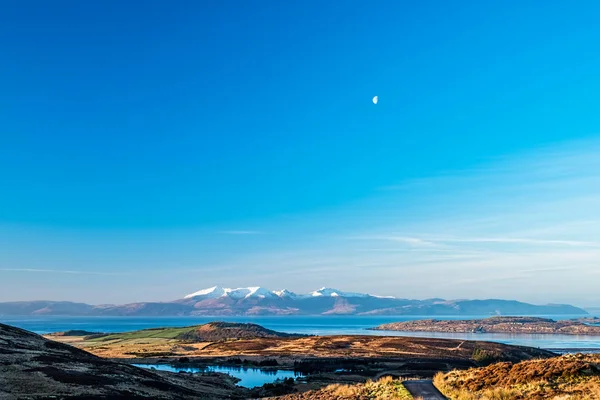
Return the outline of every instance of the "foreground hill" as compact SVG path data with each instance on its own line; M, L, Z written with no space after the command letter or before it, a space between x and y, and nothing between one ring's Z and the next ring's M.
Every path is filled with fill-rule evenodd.
M175 374L161 374L102 359L84 351L64 344L51 341L30 332L9 326L0 323L0 398L47 399L53 398L68 399L174 399L205 399L244 398L246 394L244 390L235 386L233 380L223 375L217 374L213 376L188 376L182 377Z
M490 317L492 318L473 320L437 320L433 319L412 321L384 324L371 329L377 330L432 332L459 333L501 333L534 334L556 334L579 335L587 335L600 336L600 326L592 326L579 321L571 320L555 321L551 319L528 317Z
M185 343L212 342L235 339L278 338L284 338L299 337L304 336L273 331L256 324L246 323L213 322L205 324L187 327L163 328L155 328L123 333L107 334L91 334L85 333L77 336L78 331L60 332L48 336L66 336L70 337L83 336L89 341L101 342L122 341L140 339L163 339L180 341Z
M492 400L496 399L537 400L547 399L600 400L600 355L579 355L568 355L542 360L534 360L524 361L516 364L504 362L484 367L436 375L434 380L437 387L449 397L464 400Z
M144 302L121 305L104 305L96 306L80 303L41 301L0 303L0 315L61 315L84 316L212 316L307 315L511 315L587 315L586 310L568 305L536 305L510 300L445 300L441 299L415 300L350 292L329 288L322 288L307 294L296 294L287 290L273 291L258 287L232 289L228 288L213 287L208 289L204 289L170 302Z

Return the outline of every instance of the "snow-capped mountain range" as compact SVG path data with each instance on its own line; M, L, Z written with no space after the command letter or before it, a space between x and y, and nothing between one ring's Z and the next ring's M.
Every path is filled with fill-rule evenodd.
M208 316L212 317L229 316L304 315L379 315L398 316L402 315L425 316L457 315L586 315L584 310L568 305L534 305L517 301L492 299L484 300L446 300L437 298L424 300L406 299L343 291L325 287L306 294L297 294L285 289L273 291L262 287L228 288L215 286L200 290L173 301L163 302L143 302L119 305L91 305L82 303L42 301L0 303L0 315L17 315L128 316Z
M228 297L236 300L241 299L254 297L259 298L289 298L298 299L316 297L332 297L361 298L371 297L378 298L395 298L391 296L380 296L351 292L346 292L336 289L323 287L307 294L297 294L286 289L273 291L262 287L230 288L225 288L218 286L200 290L196 292L184 296L184 299L193 299L191 298L202 299Z

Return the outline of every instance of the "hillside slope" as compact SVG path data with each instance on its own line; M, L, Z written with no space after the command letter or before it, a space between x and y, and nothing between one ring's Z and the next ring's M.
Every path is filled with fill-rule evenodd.
M224 340L239 339L274 338L288 338L305 336L273 331L256 324L246 323L212 322L206 324L186 327L177 327L155 328L141 330L137 331L89 336L84 339L94 342L109 342L140 339L169 339L187 343L210 342L216 342ZM65 336L63 332L59 332L47 336L54 337Z
M515 364L508 362L503 362L484 367L435 375L435 385L450 398L459 398L463 400L488 400L503 399L526 400L559 399L582 400L600 400L600 355L579 355L568 355L542 360L529 360Z
M245 398L245 390L236 387L232 380L223 375L200 377L182 377L175 374L161 374L102 359L84 351L64 344L51 341L30 332L6 325L0 323L0 398L47 399L51 398L72 399L160 399L204 399Z

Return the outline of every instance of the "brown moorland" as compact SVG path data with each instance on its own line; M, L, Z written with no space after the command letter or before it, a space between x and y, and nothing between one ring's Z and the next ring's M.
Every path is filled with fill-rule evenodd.
M369 381L352 385L335 384L327 386L318 390L313 390L301 393L296 393L277 397L267 398L274 400L367 400L371 399L386 400L412 400L413 398L403 385L401 380L386 377L376 381Z
M429 338L377 336L357 336L251 337L247 335L241 339L232 338L229 334L221 334L214 331L221 329L214 325L210 325L211 337L225 338L214 341L204 341L207 337L196 332L204 332L205 328L195 327L154 329L101 336L80 337L66 336L47 336L54 340L63 341L102 357L126 362L152 364L158 363L182 364L186 366L224 364L286 368L310 374L310 383L321 387L331 383L344 383L363 382L368 378L375 379L384 376L407 377L433 377L438 371L450 371L454 369L465 369L498 361L508 361L517 362L525 359L554 357L554 353L533 348L505 345L500 343ZM333 373L341 369L344 373ZM195 332L190 338L189 332ZM235 329L245 329L241 326Z
M503 399L526 400L566 399L577 400L600 400L600 355L578 355L567 355L541 360L529 360L518 363L502 362L490 365L486 367L438 374L434 380L437 387L446 395L453 399L462 400L494 400Z
M411 378L394 377L387 375L377 378L371 378L355 376L333 377L327 378L326 373L325 374L311 375L309 379L296 380L289 378L282 381L251 389L251 398L256 399L260 398L284 400L343 400L347 399L366 400L407 400L411 399L422 400L419 396L413 396L405 385L406 382L422 382Z
M341 335L335 336L306 336L302 337L269 331L269 335L265 336L263 331L253 326L236 327L232 334L231 327L227 326L224 333L218 325L208 324L197 327L153 329L101 336L64 336L46 335L51 339L65 342L105 358L136 359L162 358L175 359L182 357L192 358L237 357L290 357L296 360L318 358L370 358L437 359L464 360L479 364L484 364L494 361L511 361L516 362L527 359L553 357L553 353L538 349L490 342L414 337Z
M30 332L0 323L0 399L106 399L201 399L248 398L248 391L236 385L234 379L224 374L216 374L197 376L154 372L104 359L68 345L49 340Z
M364 384L367 379L377 380L382 377L391 376L398 378L415 377L433 377L437 372L471 368L497 362L517 362L525 360L555 357L554 353L539 349L489 342L431 338L384 336L292 336L270 331L266 335L262 328L244 324L230 325L209 324L201 326L153 329L100 336L48 336L54 340L63 341L102 357L137 363L160 363L183 364L187 367L219 363L226 364L267 366L271 368L293 368L308 374L305 383L293 382L290 386L259 391L261 396L285 393L312 391L307 396L321 396L355 392L372 393L373 385L353 386L357 384ZM333 383L346 385L332 387L324 392L317 391ZM374 398L366 396L356 398Z

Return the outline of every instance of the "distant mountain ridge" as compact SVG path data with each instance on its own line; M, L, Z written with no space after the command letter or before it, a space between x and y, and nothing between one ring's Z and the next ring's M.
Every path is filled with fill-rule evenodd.
M47 301L12 302L0 303L0 317L6 315L120 316L250 316L273 315L414 315L423 316L459 315L521 315L525 316L546 315L584 315L588 314L585 310L569 305L557 304L535 305L512 300L489 299L485 300L448 300L440 299L414 300L343 291L325 287L306 294L296 294L286 289L274 291L262 287L228 288L215 286L186 295L180 299L169 302L144 302L119 305L100 305L96 306L82 303Z

